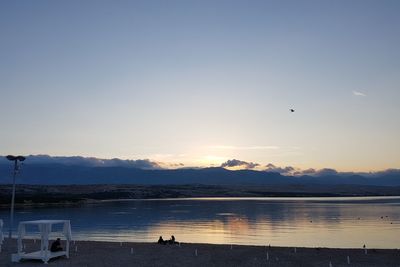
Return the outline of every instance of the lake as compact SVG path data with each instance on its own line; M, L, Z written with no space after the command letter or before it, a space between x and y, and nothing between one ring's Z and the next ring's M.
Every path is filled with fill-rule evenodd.
M206 243L287 246L359 248L365 244L371 248L400 248L400 197L349 197L345 198L205 198L145 200L103 201L99 203L76 206L37 208L30 207L16 209L15 221L43 219L70 219L74 240L84 240L155 242L161 234L166 240L173 234L178 241ZM9 214L8 209L0 209L0 216L8 226Z

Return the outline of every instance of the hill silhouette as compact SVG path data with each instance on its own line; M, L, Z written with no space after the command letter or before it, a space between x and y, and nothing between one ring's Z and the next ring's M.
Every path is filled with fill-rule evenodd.
M389 186L400 186L400 172L396 170L382 172L367 176L352 173L346 174L339 173L316 176L305 175L297 176L282 175L278 173L252 170L238 170L234 171L219 167L208 168L178 169L142 169L134 167L120 166L101 167L95 166L89 166L69 165L57 163L39 163L35 164L24 164L17 178L17 182L21 184L54 185L83 184L140 184L144 185L193 184L226 185L255 185L310 184L333 185L343 184ZM0 184L6 184L11 183L12 164L3 162L0 165Z

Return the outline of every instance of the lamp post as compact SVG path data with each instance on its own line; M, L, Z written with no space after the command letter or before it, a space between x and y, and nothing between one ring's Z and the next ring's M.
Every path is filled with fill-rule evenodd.
M13 223L14 219L14 211L15 193L15 189L16 185L15 183L16 175L19 169L18 161L22 162L23 161L25 160L25 157L21 156L15 156L9 155L5 157L10 161L14 161L13 181L12 196L11 204L10 217L10 221L9 236L10 240L12 236Z

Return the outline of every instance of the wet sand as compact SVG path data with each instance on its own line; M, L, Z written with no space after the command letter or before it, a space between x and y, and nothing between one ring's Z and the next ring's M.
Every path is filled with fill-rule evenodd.
M131 266L188 266L192 267L199 266L273 266L302 266L306 267L321 266L329 267L331 262L333 267L340 266L361 266L365 267L374 266L400 266L400 250L394 249L369 249L366 256L363 249L338 249L316 248L296 248L296 253L294 248L280 247L272 247L231 245L222 245L185 243L180 245L161 245L150 243L126 243L81 241L71 242L71 250L69 260L63 257L51 260L47 266L72 267ZM16 252L16 240L6 240L3 245L3 249L0 255L0 267L17 266L46 266L41 261L27 260L17 263L11 263L11 254ZM27 251L35 251L39 246L39 242L34 243L32 239L23 241ZM350 256L350 264L347 263L347 256Z

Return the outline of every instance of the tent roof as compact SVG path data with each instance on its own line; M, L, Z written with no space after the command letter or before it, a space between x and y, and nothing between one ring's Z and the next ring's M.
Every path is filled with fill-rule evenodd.
M46 224L48 225L64 223L68 223L71 221L67 220L36 220L32 221L23 221L19 223L22 224L28 224L41 225Z

